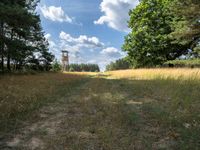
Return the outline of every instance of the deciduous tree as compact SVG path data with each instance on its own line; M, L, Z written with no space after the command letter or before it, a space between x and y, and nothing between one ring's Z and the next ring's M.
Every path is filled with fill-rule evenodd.
M132 30L125 38L125 42L123 46L123 50L127 52L129 60L133 66L138 67L150 67L160 65L167 60L172 60L184 53L184 49L181 45L176 43L172 43L172 39L168 35L173 31L171 27L171 22L174 16L170 13L169 8L170 0L141 0L140 4L134 9L130 11L129 16L130 14L129 26Z

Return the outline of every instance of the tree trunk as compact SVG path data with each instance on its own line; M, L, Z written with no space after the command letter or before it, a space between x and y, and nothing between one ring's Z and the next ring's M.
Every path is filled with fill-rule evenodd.
M3 22L0 22L0 32L1 44L0 48L1 52L0 50L1 58L1 62L0 67L2 71L3 73L4 71L4 44L3 40L4 32L3 34L4 28L3 30L4 24Z
M11 71L10 62L10 55L8 50L7 61L7 67L8 71Z
M8 71L11 71L10 60L11 51L12 47L10 48L8 48L7 57L7 67ZM10 39L12 42L13 38L13 29L11 32L11 39Z

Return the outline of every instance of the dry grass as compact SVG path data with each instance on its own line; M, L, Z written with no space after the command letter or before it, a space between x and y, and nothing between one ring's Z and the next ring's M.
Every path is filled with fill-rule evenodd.
M0 114L0 131L4 134L0 134L0 138L5 140L1 143L8 149L49 149L84 150L88 149L93 150L111 150L170 149L197 149L200 145L200 115L200 78L198 69L138 69L100 73L74 73L54 74L43 74L23 76L5 76L0 79L1 84L0 87ZM15 124L22 121L21 128ZM4 130L5 125L8 129ZM0 140L0 149L2 148Z
M139 98L142 97L146 102L141 103L141 108L144 114L149 117L150 120L155 119L157 120L161 127L166 129L173 132L172 137L174 137L178 142L176 149L198 149L200 146L199 139L200 141L200 98L200 69L137 69L135 70L126 70L107 72L108 78L112 80L113 79L123 80L124 84L126 84L125 88L132 90L132 94Z
M79 77L76 75L71 75L65 76L62 74L55 74L50 74L31 75L15 76L7 76L1 77L0 82L0 92L1 90L0 97L0 106L1 116L3 115L7 115L7 117L13 114L15 114L15 111L23 111L24 107L23 105L26 105L35 101L41 100L40 99L40 97L46 97L55 91L55 88L63 84L68 84Z
M31 115L33 111L38 110L42 106L49 102L51 102L69 93L73 88L73 84L78 84L85 75L79 74L71 74L51 73L42 73L44 74L30 75L18 75L0 76L0 131L5 130L9 130L12 126L12 120L16 121L17 120L23 119Z
M66 74L80 75L93 76L97 75L99 73L93 72L63 72Z
M184 80L193 79L200 80L200 69L181 69L171 69L167 68L169 69L143 69L127 70L115 71L107 72L105 73L111 77L109 78L116 78L118 79L123 78L143 80L149 80L161 78L159 79L179 79Z

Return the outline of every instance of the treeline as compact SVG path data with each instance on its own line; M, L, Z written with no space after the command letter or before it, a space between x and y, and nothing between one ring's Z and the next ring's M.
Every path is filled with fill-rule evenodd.
M51 63L54 58L54 56L49 52L48 47L48 41L44 38L44 34L42 30L41 23L39 15L35 12L37 4L38 4L39 0L1 0L0 3L0 72L8 71L12 71L25 69L42 70L49 70L51 67Z
M74 72L99 72L100 70L99 66L96 64L70 64L69 69L69 71Z
M69 70L67 71L74 72L100 72L100 69L98 65L96 64L87 64L81 63L83 64L70 64L68 67ZM56 58L52 64L52 68L51 70L55 72L63 71L62 70L62 66L60 62L59 62Z
M162 66L165 62L182 58L191 59L200 59L200 1L198 0L141 0L139 5L135 8L129 12L130 17L129 24L131 31L125 38L125 42L122 48L128 54L127 58L131 66L136 67L151 67Z
M115 62L111 62L110 64L106 66L106 71L119 70L127 69L131 68L131 66L129 62L124 58L122 59L116 60Z

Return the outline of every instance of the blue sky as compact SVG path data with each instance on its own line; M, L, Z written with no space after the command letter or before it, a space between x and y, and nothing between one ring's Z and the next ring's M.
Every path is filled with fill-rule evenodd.
M104 70L106 65L115 60L124 57L125 53L120 50L124 40L124 36L128 34L129 30L127 26L128 16L128 11L133 8L138 4L138 0L41 0L37 10L41 17L42 25L45 35L48 40L50 44L49 48L55 55L57 59L60 59L61 54L61 50L65 49L69 51L70 55L70 63L96 63L100 65L101 70Z

